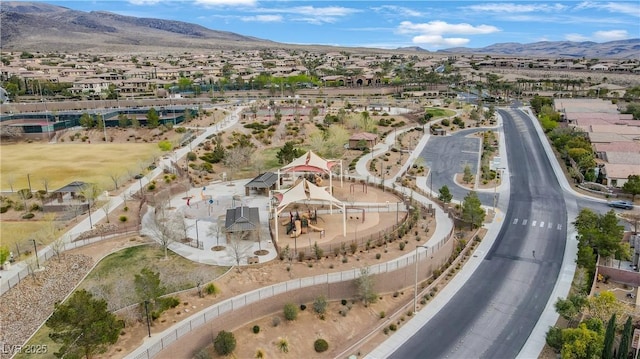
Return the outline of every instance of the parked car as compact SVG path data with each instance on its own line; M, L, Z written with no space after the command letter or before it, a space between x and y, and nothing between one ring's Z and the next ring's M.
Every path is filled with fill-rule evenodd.
M630 210L634 208L634 206L632 202L619 200L617 201L613 201L608 203L609 206L611 207L625 209Z

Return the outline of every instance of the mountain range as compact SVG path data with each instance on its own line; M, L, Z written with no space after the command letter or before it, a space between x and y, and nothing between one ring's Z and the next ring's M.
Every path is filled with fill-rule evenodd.
M199 25L185 22L159 19L125 16L103 11L85 12L39 2L13 2L1 1L0 6L0 23L2 27L0 34L0 42L4 51L65 52L91 51L100 53L119 52L141 53L152 52L187 51L213 49L255 49L279 47L284 48L314 48L337 49L329 46L285 44L229 32L213 30ZM482 48L454 48L437 51L442 53L463 54L486 54L520 56L537 56L603 58L637 58L640 53L640 38L602 43L561 41L551 42L539 42L527 44L513 43L501 43ZM411 51L421 52L428 51L418 47L408 47L395 50L404 52ZM386 49L359 49L367 52L376 51L381 52L394 51Z

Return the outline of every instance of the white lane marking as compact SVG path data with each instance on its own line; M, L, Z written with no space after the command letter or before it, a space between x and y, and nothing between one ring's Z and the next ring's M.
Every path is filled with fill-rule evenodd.
M537 223L538 222L534 220L533 222L532 220L532 227L535 227Z
M557 230L561 230L562 229L562 225L560 224L557 225Z
M517 224L518 222L518 218L516 218L515 220L514 218L513 224Z
M541 221L540 223L540 227L543 228L545 223L546 222Z
M528 220L526 219L524 219L522 223L523 226L527 224Z

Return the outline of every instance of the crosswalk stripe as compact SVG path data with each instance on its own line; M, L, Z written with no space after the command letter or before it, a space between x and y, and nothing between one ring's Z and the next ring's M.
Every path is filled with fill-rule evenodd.
M540 227L543 228L544 226L544 222L540 222Z
M548 225L548 229L551 229L553 225L553 223L549 222Z
M532 227L535 227L537 223L538 222L534 220L533 222L532 220Z
M518 222L518 218L516 218L515 220L514 218L513 224L517 224Z
M557 225L557 230L561 230L562 229L562 225L560 224Z
M528 220L526 219L524 219L522 223L523 226L527 224Z

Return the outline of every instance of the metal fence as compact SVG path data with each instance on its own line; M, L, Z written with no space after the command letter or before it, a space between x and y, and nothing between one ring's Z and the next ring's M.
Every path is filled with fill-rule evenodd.
M137 234L140 230L140 226L133 226L112 231L98 235L94 237L65 243L58 247L53 243L41 249L37 249L37 259L29 259L23 262L27 265L14 275L8 278L4 281L0 282L0 295L5 293L26 278L37 269L38 263L43 263L54 256L63 252L98 242L103 240L125 235Z
M360 268L346 271L330 273L287 281L258 289L225 300L212 306L208 309L191 319L185 321L173 330L159 338L152 344L142 351L129 354L126 358L139 359L148 359L153 357L177 340L205 324L210 322L227 313L239 310L251 304L274 297L281 294L320 285L326 285L355 280L360 276ZM427 259L445 245L453 236L453 229L449 234L437 242L429 246L429 250L418 253L417 257L411 254L388 262L369 266L369 274L376 275L394 272L414 265L417 259L421 261Z

